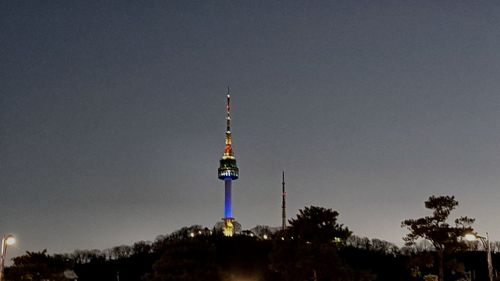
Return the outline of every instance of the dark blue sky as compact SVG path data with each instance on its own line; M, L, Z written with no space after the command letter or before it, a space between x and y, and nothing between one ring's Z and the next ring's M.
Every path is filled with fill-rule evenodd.
M230 85L233 99L233 140L241 178L233 184L234 217L247 229L259 224L280 225L281 170L286 170L290 218L299 208L313 204L339 210L340 220L358 235L400 243L405 231L400 228L401 220L426 215L423 203L431 194L455 194L460 203L457 213L477 218L476 227L481 232L489 232L492 240L500 240L496 215L500 213L500 52L500 3L491 1L91 1L1 1L0 6L0 188L0 232L14 232L20 240L12 255L46 248L51 252L70 252L74 249L105 248L154 238L190 224L213 226L223 215L223 183L217 179L217 168L224 146L225 88Z

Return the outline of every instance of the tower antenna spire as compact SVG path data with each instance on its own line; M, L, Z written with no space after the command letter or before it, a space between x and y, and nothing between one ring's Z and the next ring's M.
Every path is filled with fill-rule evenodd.
M283 170L282 175L282 229L283 231L286 227L286 200L285 181L285 173Z
M227 124L227 128L226 133L229 133L230 135L230 123L231 119L230 112L230 89L228 85L227 90L227 98L226 109L227 117L226 115Z

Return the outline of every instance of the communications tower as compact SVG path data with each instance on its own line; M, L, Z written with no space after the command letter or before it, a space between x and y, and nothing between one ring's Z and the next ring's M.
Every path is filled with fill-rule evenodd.
M230 110L230 100L229 87L228 89L226 109L226 122L225 145L223 156L220 160L220 165L218 169L218 178L224 181L225 187L225 199L224 216L222 219L224 223L223 234L226 236L232 236L234 232L234 227L233 225L234 219L232 215L232 202L231 197L232 181L238 179L239 175L239 170L237 166L236 161L232 147L232 140L230 126L231 121Z
M285 174L283 170L282 175L282 230L285 230L286 228L286 200L285 181Z

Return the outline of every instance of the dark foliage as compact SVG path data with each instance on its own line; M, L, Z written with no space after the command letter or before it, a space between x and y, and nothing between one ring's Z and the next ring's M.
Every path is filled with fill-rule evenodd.
M469 230L473 220L465 217L456 220L454 225L448 224L446 220L458 204L453 197L431 197L425 206L434 212L431 216L414 220L407 220L402 223L411 231L406 240L410 246L400 249L393 244L383 240L352 236L348 228L337 222L338 212L328 209L314 206L303 208L296 217L290 220L290 225L286 230L273 233L272 228L261 226L230 238L198 225L183 228L169 235L159 236L154 243L140 241L131 246L123 245L104 250L76 250L73 254L49 255L45 252L28 252L22 256L15 258L12 266L6 269L6 281L31 280L37 281L46 280L60 281L65 280L63 272L72 269L78 276L78 281L136 281L199 280L224 281L241 280L276 281L280 280L349 281L393 281L404 280L423 281L423 276L439 272L441 253L447 253L442 265L445 281L452 281L473 276L477 280L487 280L486 254L474 248L464 249L459 237ZM493 255L494 267L498 268L500 260L498 255ZM416 240L422 238L428 239L433 245L422 244ZM447 233L447 239L439 240L445 236L441 233Z
M158 261L155 262L153 266L154 273L148 279L152 281L158 281L205 280L220 280L218 267L215 261L216 253L215 247L198 240L180 240L170 244L168 248Z
M458 201L455 200L454 196L430 196L425 203L426 208L432 210L432 215L416 219L409 219L402 222L402 226L408 229L409 233L403 238L408 245L412 245L419 239L425 239L431 242L435 249L438 257L438 272L440 280L444 280L444 257L445 253L450 253L459 249L466 249L467 245L463 241L462 237L467 233L473 232L471 225L475 220L467 217L460 217L455 220L455 225L450 225L448 219L451 213L458 205Z
M8 280L27 280L38 281L49 280L58 281L67 280L63 275L64 271L73 265L61 255L51 256L48 255L46 250L39 252L26 252L26 254L13 259L14 265L7 271L6 278Z
M339 255L337 250L343 245L351 233L347 228L337 222L338 212L321 207L311 206L299 211L298 217L289 221L291 227L275 235L275 242L271 256L271 268L281 280L350 280L351 276L349 268Z

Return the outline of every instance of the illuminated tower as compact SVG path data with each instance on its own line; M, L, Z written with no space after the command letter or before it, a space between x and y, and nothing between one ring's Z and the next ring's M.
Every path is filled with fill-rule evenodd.
M227 112L226 121L227 129L226 127L225 143L225 147L223 155L220 161L220 165L218 169L218 178L224 181L225 185L225 200L224 217L222 218L224 225L223 232L225 236L233 236L234 230L233 223L234 219L232 215L232 202L231 197L232 181L238 179L239 175L239 170L237 166L235 157L232 148L232 140L230 128L231 117L230 114L230 102L229 87L228 89L226 111Z

